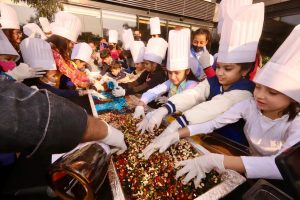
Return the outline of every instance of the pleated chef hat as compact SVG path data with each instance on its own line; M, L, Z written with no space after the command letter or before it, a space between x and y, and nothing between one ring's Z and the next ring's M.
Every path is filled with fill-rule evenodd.
M109 43L117 43L118 41L118 32L115 30L109 30Z
M29 65L31 67L36 69L49 70L56 70L56 66L50 44L47 42L39 38L26 38L21 42L20 47L21 52L25 63Z
M15 61L19 60L20 56L15 49L1 29L0 30L0 55L12 55L17 56L15 60Z
M290 97L300 103L300 41L300 25L297 25L292 32L284 42L275 53L269 61L258 73L254 79L255 82L266 86L276 90Z
M228 12L225 13L225 18L222 30L219 49L218 54L218 62L225 63L241 63L254 62L256 56L257 48L260 36L261 36L264 18L264 3L258 3L248 6L244 6L234 13Z
M131 43L135 40L134 39L133 34L131 29L130 28L128 29L123 29L122 34L122 38L123 46L124 50L129 50L130 48Z
M157 34L161 34L160 24L160 20L159 17L153 17L151 18L150 19L150 34L153 35Z
M70 40L74 42L76 42L78 37L81 32L81 23L80 19L76 16L70 13L60 11L55 14L55 20L51 25L51 30L53 34L58 35L65 38Z
M0 3L0 20L1 28L4 29L20 29L18 17L16 11L11 7L6 4L2 3Z
M130 46L130 49L134 63L139 63L143 62L144 59L145 45L142 41L133 41Z
M46 33L50 33L51 31L50 23L49 23L48 19L44 17L40 17L39 20L40 23L44 32Z
M189 65L190 42L190 34L191 36L190 29L186 29L176 30L171 30L169 33L169 38L168 43L169 47L168 52L168 60L167 69L171 71L183 70L186 69L190 68Z
M77 59L83 61L87 63L90 61L93 50L92 49L87 43L78 43L76 44L75 44L73 49L72 51L71 58L72 60Z
M162 38L150 38L148 42L147 46L145 50L144 59L145 60L151 61L156 63L161 64L163 59L165 58L166 51L168 47L168 43Z
M223 24L226 11L227 12L232 12L239 11L240 8L244 6L251 5L253 1L254 0L222 0L220 4L219 5L219 11L218 20L217 33L220 34L221 34Z
M43 31L40 28L37 24L33 23L29 23L23 26L23 30L24 34L28 36L29 37L36 37L36 35L38 35L42 38L40 39L46 40L47 38Z

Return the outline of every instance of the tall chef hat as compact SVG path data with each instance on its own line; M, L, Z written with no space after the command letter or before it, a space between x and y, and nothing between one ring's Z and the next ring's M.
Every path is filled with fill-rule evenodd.
M254 62L255 60L258 44L260 36L261 36L264 18L264 3L259 3L251 5L242 7L239 11L234 13L226 12L225 14L225 18L222 30L219 49L218 56L218 62L225 63L241 63Z
M29 37L37 37L37 35L41 37L40 38L44 40L47 39L46 35L44 33L37 24L33 23L29 23L23 26L23 30L24 34L28 36Z
M145 60L151 61L156 63L161 64L163 59L165 58L166 51L168 47L168 43L162 38L150 38L148 42L147 46L145 50L144 59Z
M40 17L39 20L40 23L44 32L46 33L50 33L51 31L50 23L49 23L48 19L44 17Z
M186 29L176 30L171 30L169 33L169 38L168 42L169 46L168 53L168 62L167 69L171 71L183 70L186 69L190 68L189 65L190 42L190 34L191 36L190 29Z
M134 39L133 34L131 29L130 28L128 29L123 29L122 34L122 38L123 46L124 50L129 50L130 48L131 43L135 40Z
M219 5L219 11L218 20L217 33L220 34L221 34L223 24L226 11L227 12L232 12L239 11L240 8L247 5L251 5L253 1L254 0L222 0L220 4Z
M298 102L300 102L300 50L300 25L297 25L288 37L275 53L269 61L258 73L254 79L255 83L259 83L276 90L290 97Z
M118 41L118 32L115 30L109 30L109 43L117 43Z
M6 4L2 3L0 3L0 20L1 28L4 29L20 29L18 17L16 11L11 7Z
M51 30L53 34L58 35L65 38L70 40L74 42L76 42L78 37L81 32L81 23L80 19L76 16L70 13L60 11L55 14L55 20L51 25Z
M93 50L92 49L87 43L78 43L76 44L75 44L73 49L72 51L71 58L72 60L77 59L83 61L87 63L90 61Z
M144 59L145 45L142 41L133 41L130 46L130 49L134 63L139 63L143 62Z
M151 18L150 19L150 34L153 35L157 34L161 34L160 24L160 20L159 17L153 17Z
M47 42L39 38L26 38L21 42L20 47L21 52L25 63L29 65L30 67L38 69L49 70L56 70L56 66L50 44Z
M1 29L0 30L0 54L3 55L12 55L17 56L15 60L15 61L19 60L20 56L15 49Z

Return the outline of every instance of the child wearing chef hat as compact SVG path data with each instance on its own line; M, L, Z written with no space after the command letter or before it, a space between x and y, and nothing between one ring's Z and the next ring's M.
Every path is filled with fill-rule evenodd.
M173 96L169 100L164 106L146 115L143 121L138 128L153 131L154 127L160 125L163 118L169 114L176 112L181 112L184 114L171 123L162 134L176 133L179 128L193 124L202 123L212 119L223 113L233 105L252 96L255 84L247 78L253 68L259 39L262 31L264 15L264 3L254 4L255 5L246 6L236 12L228 12L223 25L219 50L218 63L215 77L209 78L201 82L195 87ZM217 131L222 135L240 143L245 143L247 142L243 134L242 129L238 123L226 127ZM148 157L154 152L153 143L144 150Z
M169 33L169 38L168 45L169 43L168 58L168 63L167 67L169 80L168 80L161 84L149 90L143 94L138 105L135 110L133 117L138 118L145 115L144 112L144 106L150 102L160 97L166 93L168 97L170 97L183 91L195 87L197 84L197 82L188 80L186 78L190 71L189 62L190 37L190 29L182 29L180 30L171 30Z

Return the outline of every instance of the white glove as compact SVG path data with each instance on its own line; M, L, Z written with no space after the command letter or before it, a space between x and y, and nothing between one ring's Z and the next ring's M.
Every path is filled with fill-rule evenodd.
M159 136L162 136L170 134L175 134L173 133L178 132L178 129L182 128L180 124L179 124L177 120L174 120L174 121L170 123L167 127Z
M94 90L88 90L88 94L89 93L94 97L95 97L100 100L102 99L106 99L106 97L98 92Z
M204 48L204 51L201 55L199 59L199 61L203 69L204 69L211 66L210 60L211 56L207 50L205 46Z
M176 178L178 178L184 175L185 174L187 174L183 180L183 184L187 184L191 179L195 178L194 183L195 187L198 187L200 183L201 179L205 178L206 177L205 173L207 173L214 169L219 173L225 172L225 168L223 163L224 159L224 155L220 154L218 154L210 153L196 158L187 160L181 161L176 164L176 167L183 166L183 168L176 172Z
M145 131L147 127L149 120L151 117L153 113L153 111L146 114L146 115L141 122L140 122L136 125L137 127L137 131L140 131L141 130L142 135Z
M177 132L170 134L161 135L155 138L152 143L151 143L142 151L145 157L145 159L148 159L155 151L159 150L160 153L162 153L168 149L171 145L176 143L180 140L178 130Z
M113 90L112 91L113 96L118 97L126 96L125 95L126 93L125 89L124 89L120 86L118 86Z
M20 63L18 66L11 70L7 72L5 72L17 81L23 81L24 79L31 78L42 77L46 72L41 70L35 69L34 69L30 67L26 64L24 63Z
M156 101L157 102L160 104L164 104L168 101L168 97L166 96L161 96L157 98Z
M153 111L152 112L151 117L149 119L148 123L146 127L146 130L150 132L153 132L155 127L158 128L159 128L160 124L161 124L162 120L168 113L168 112L167 108L163 107L161 107Z
M103 83L100 81L94 80L93 85L96 89L98 91L104 91Z
M119 130L109 125L105 122L106 126L107 124L108 131L107 135L104 139L100 140L102 142L108 145L114 146L118 149L112 149L112 152L117 152L118 155L123 153L123 152L127 150L127 147L124 140L124 136L122 132Z
M135 119L140 119L138 118L142 117L144 118L145 116L144 107L142 106L136 106L135 111L133 115L134 120Z

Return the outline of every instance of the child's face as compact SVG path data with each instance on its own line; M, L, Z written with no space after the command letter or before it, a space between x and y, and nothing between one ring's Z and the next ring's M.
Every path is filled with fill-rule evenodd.
M208 41L205 34L197 34L199 35L195 35L192 41L192 43L194 50L198 52L203 49L203 47L207 45Z
M22 36L22 32L19 30L15 29L14 31L13 29L12 39L18 44L22 43L21 42Z
M113 61L111 56L109 56L105 58L104 61L106 64L110 65L112 62Z
M273 89L266 86L257 83L254 92L254 97L256 101L256 103L258 107L262 112L265 116L276 119L276 118L281 117L281 115L282 111L288 107L293 101L291 98Z
M188 75L189 70L180 70L176 71L168 71L168 77L171 82L175 85L178 86L185 80L187 75Z
M15 60L17 56L11 55L0 55L0 61L5 61L6 62L11 61L15 61Z
M223 86L223 89L227 90L232 84L239 80L247 75L247 71L244 71L242 70L240 65L231 63L230 64L226 63L218 63L217 67L216 68L216 75L220 84Z
M135 65L136 71L140 71L144 70L144 63L143 62L141 63L135 63Z
M84 71L84 70L86 66L86 62L80 60L76 60L75 62L77 66L77 70L78 69L82 71Z
M121 70L120 68L115 68L117 69L111 69L111 71L114 76L118 76Z
M151 72L155 71L157 64L153 62L145 60L144 61L144 66L146 71Z

